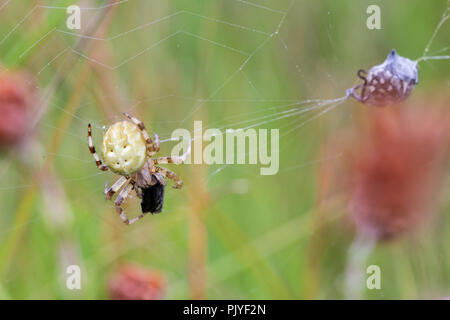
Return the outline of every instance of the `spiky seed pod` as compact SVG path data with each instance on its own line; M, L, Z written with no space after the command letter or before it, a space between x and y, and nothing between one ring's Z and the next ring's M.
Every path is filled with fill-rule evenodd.
M403 101L409 96L414 88L418 83L418 75L417 62L401 56L397 54L395 50L392 50L383 63L373 67L368 71L365 77L365 70L359 70L358 75L364 82L363 84L351 89L347 90L347 96L352 96L365 104L373 106L384 106ZM360 93L356 95L356 90L360 88Z

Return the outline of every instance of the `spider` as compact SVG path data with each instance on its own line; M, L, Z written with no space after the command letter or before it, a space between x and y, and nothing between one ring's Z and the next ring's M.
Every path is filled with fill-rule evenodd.
M353 88L347 90L347 97L352 96L357 100L368 105L379 106L383 106L402 101L407 98L418 83L418 75L417 62L401 56L397 54L393 49L382 64L373 67L367 72L363 70L358 70L357 76L365 82ZM355 92L360 88L360 96Z
M115 193L119 192L114 202L116 212L125 224L130 225L141 219L149 212L153 214L161 212L164 198L164 191L166 184L165 177L174 181L173 189L180 189L184 184L177 174L165 168L156 165L161 164L181 164L190 152L190 146L186 153L179 157L168 157L151 158L160 150L160 142L157 134L153 142L146 130L143 122L127 113L122 113L128 120L119 121L110 126L103 137L102 148L104 163L100 160L93 143L90 124L88 124L88 144L97 166L100 170L105 171L109 170L121 176L110 188L106 182L104 193L107 200L111 200ZM133 189L137 196L142 199L141 204L142 214L132 219L128 218L121 206L127 198Z

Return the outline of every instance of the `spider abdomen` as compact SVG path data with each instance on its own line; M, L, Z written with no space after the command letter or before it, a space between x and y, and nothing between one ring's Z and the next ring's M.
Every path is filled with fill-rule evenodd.
M128 121L120 121L110 126L104 135L103 139L102 148L104 161L111 171L123 175L130 175L140 170L143 166L146 160L146 142L138 126Z

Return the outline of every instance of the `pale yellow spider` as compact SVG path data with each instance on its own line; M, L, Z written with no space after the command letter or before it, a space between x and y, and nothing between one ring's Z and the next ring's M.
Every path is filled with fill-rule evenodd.
M159 137L155 133L155 141L152 140L146 130L143 122L127 113L122 113L128 120L117 122L110 126L104 135L102 143L103 164L95 150L91 134L91 124L88 125L88 144L97 166L100 170L105 171L109 169L113 172L122 176L110 188L106 182L104 193L109 201L115 193L119 193L114 203L117 212L124 223L128 225L140 220L148 213L158 213L162 211L164 196L164 190L166 183L164 176L175 182L173 188L178 189L183 186L182 180L173 172L165 168L157 166L157 164L182 163L190 152L190 148L186 153L179 157L168 157L150 158L160 150ZM142 214L132 219L128 218L121 206L133 189L137 196L142 199L141 206Z

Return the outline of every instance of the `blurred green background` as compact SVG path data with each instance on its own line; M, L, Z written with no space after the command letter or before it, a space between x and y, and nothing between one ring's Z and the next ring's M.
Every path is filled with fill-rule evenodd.
M320 151L327 138L352 123L365 106L350 101L299 128L295 127L316 113L287 118L262 125L257 128L280 128L280 172L273 176L259 176L259 165L183 165L172 168L184 179L185 187L179 191L167 188L164 213L147 217L135 225L124 227L114 210L113 203L103 199L104 184L115 180L117 176L97 170L87 147L87 122L94 123L94 140L99 149L103 127L121 119L120 111L129 111L144 121L151 132L167 140L175 128L193 129L193 120L202 120L204 127L237 128L258 123L278 109L271 109L307 99L330 99L343 96L356 82L356 70L381 63L392 48L410 59L419 58L448 5L446 0L424 1L420 0L375 1L358 0L284 1L254 0L250 2L229 0L163 1L131 0L103 9L82 10L82 30L67 30L65 7L73 3L90 9L107 4L99 1L14 1L6 4L0 9L0 63L3 68L26 71L38 87L43 101L34 134L22 149L3 151L1 156L0 211L0 298L34 299L107 298L106 281L120 263L132 262L160 272L166 280L166 298L263 299L345 298L344 275L347 253L354 234L341 228L333 218L318 227L313 219L318 210L317 182L319 165L334 158L323 159ZM382 290L364 290L362 298L383 299L429 298L450 295L450 224L448 213L450 203L445 196L437 229L412 240L408 237L377 246L367 262L382 267ZM444 60L424 62L420 67L420 83L413 94L432 95L438 92L448 92L450 64ZM82 270L82 290L69 291L66 287L66 265L79 264ZM367 30L366 7L377 3L381 8L382 30ZM318 270L309 265L313 238L321 236L323 251ZM436 36L430 51L436 51L449 46L450 27L447 22ZM139 201L134 197L124 206L131 217L140 211ZM169 155L173 142L162 143L160 155ZM73 36L69 33L87 34L95 38ZM344 207L333 214L346 214ZM271 36L282 22L278 34Z

